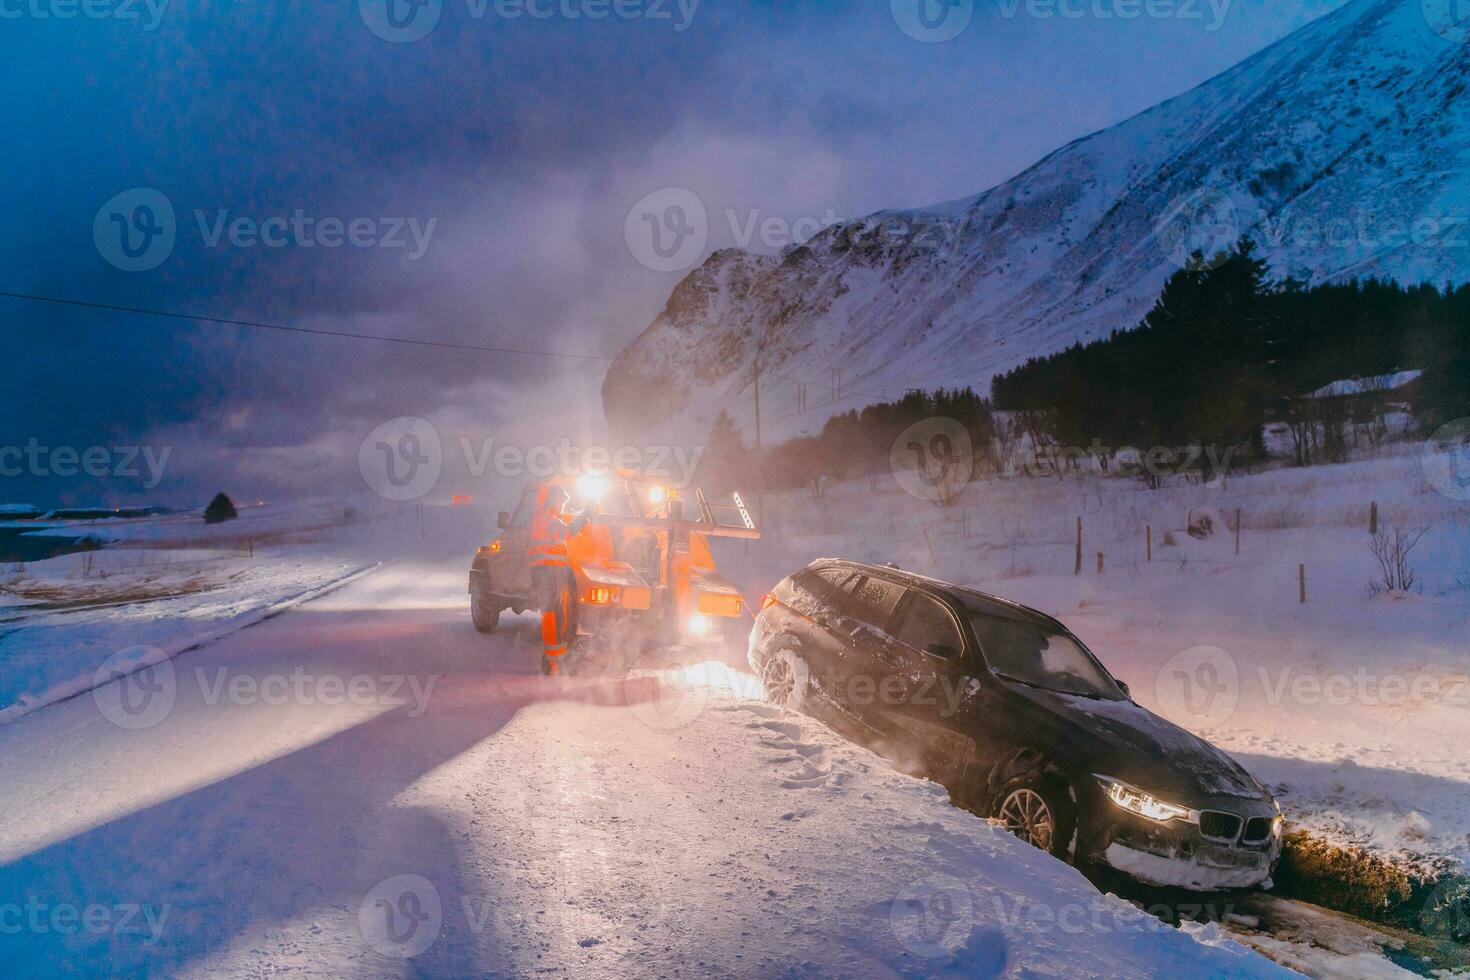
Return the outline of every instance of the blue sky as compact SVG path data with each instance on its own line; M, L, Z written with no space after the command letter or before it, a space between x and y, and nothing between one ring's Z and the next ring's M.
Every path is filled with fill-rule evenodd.
M733 244L732 232L775 217L777 228L969 196L1013 175L1054 148L1192 87L1341 3L1227 0L951 0L968 19L957 36L937 44L914 39L913 1L835 3L617 0L422 0L439 18L419 40L386 41L385 0L314 4L106 1L69 18L67 0L0 0L0 115L8 132L0 290L219 316L477 344L612 355L650 322L682 274L644 267L625 244L624 221L636 200L663 187L692 188L712 215L709 248ZM389 417L415 414L483 433L536 431L526 420L555 417L537 437L596 437L601 425L598 363L450 352L196 324L0 299L0 499L49 504L200 503L217 488L245 497L360 491L355 455L363 435ZM131 272L109 261L107 202L139 187L158 192L174 211L172 245L155 266ZM54 466L6 468L6 446L169 450L164 475L56 475ZM960 23L929 7L939 31ZM125 197L112 213L134 216L135 198ZM421 27L401 5L399 22Z

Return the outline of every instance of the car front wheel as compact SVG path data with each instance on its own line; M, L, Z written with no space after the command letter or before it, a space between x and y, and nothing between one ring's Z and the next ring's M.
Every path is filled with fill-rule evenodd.
M1028 775L1011 780L998 794L993 816L1003 827L1024 841L1057 857L1067 858L1076 825L1075 808L1066 789L1060 782L1035 775Z

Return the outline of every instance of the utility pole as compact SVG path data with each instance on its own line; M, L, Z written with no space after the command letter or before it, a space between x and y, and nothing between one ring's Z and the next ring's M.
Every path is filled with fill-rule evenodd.
M757 483L757 513L760 526L764 528L764 492L762 418L760 398L760 389L761 365L758 357L754 371L754 399Z

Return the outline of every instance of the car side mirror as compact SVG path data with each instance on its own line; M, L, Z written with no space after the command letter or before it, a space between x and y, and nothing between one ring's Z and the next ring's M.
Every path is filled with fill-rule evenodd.
M497 518L497 528L503 530L508 529L510 522L510 513L505 511L499 511Z
M1131 690L1128 684L1123 681L1115 679L1115 682L1124 695L1131 698Z
M953 659L957 656L958 652L952 645L943 643L931 643L925 646L925 652L931 655L942 659L949 660Z

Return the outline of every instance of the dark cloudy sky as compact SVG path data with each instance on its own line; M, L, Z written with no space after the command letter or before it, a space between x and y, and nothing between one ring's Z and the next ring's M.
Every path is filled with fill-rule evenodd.
M812 222L969 196L1011 176L1054 148L1188 89L1341 2L1337 0L1061 0L1068 18L1049 0L974 0L964 31L942 44L918 41L900 27L907 0L838 3L612 0L418 0L439 19L422 39L392 41L385 0L296 3L93 0L102 17L70 12L68 0L7 0L0 4L0 111L6 138L0 290L305 326L486 345L612 355L655 316L681 273L646 269L625 245L624 220L637 200L666 186L693 189L711 216L708 249L732 244L726 217ZM245 497L361 491L356 454L365 434L389 417L429 417L446 439L592 439L601 435L600 363L455 352L207 325L0 298L0 499L49 505L157 501L190 506L221 486ZM155 190L174 211L172 246L153 268L129 272L105 203L138 187ZM169 450L163 481L151 490L140 475L62 476L4 451L24 446ZM408 0L392 0L409 34L425 26ZM136 194L112 210L133 221Z

